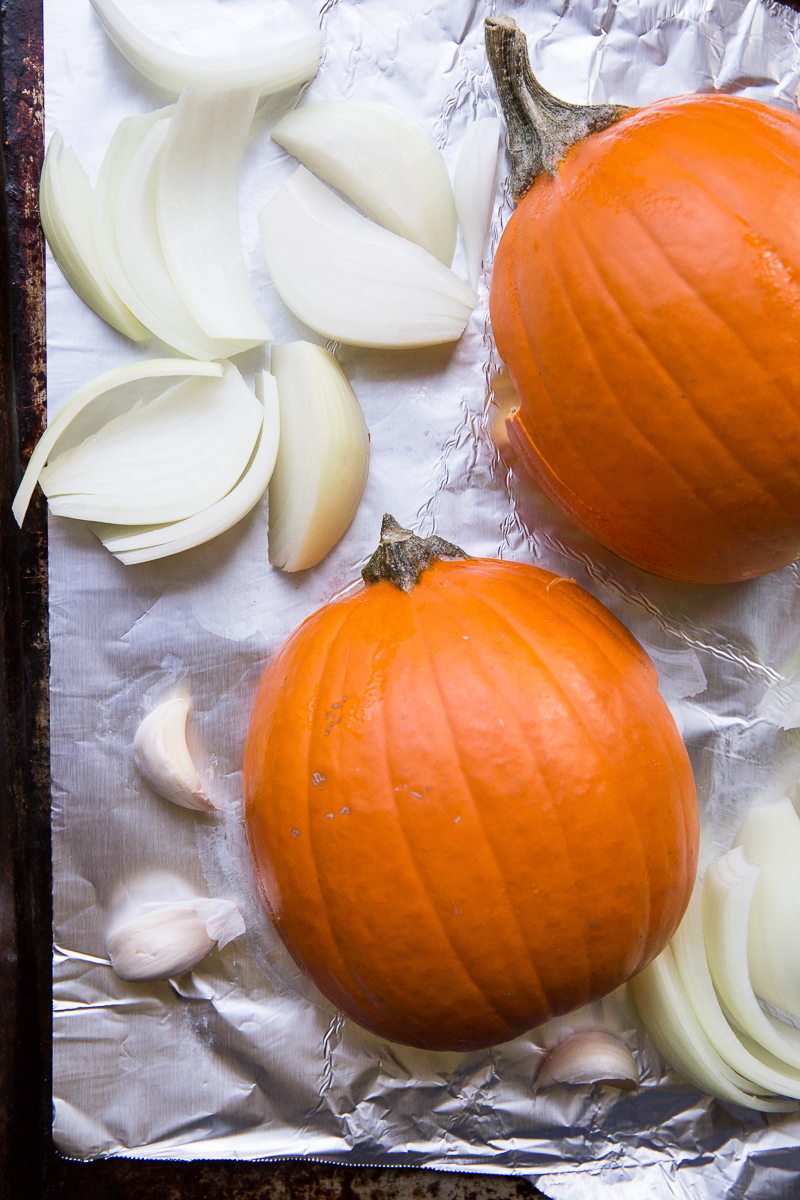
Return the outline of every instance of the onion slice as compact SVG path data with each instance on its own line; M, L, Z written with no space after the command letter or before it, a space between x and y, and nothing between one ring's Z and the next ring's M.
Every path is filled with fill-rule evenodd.
M90 527L106 548L123 564L130 565L161 559L203 544L234 526L254 508L265 492L274 468L279 445L279 413L277 387L274 378L265 374L263 425L253 458L238 483L222 500L184 520L169 524L126 528L115 525L91 523Z
M789 798L752 809L747 815L734 844L743 848L748 860L762 868L753 893L748 932L748 958L753 989L763 1000L800 1019L800 820Z
M453 187L457 212L467 252L471 286L477 288L491 215L496 185L496 175L502 124L498 118L483 118L474 123L464 138L455 170Z
M350 198L367 216L389 230L420 245L448 267L452 262L456 241L456 208L446 164L433 139L418 123L391 106L373 102L345 99L311 103L289 113L273 128L271 137L317 176Z
M316 565L342 537L352 521L366 485L369 461L369 437L361 408L338 362L329 351L306 341L272 346L272 371L276 378L280 408L281 439L269 493L269 562L285 571L297 571Z
M671 950L669 945L649 966L628 982L628 990L645 1030L661 1055L684 1079L708 1095L751 1109L764 1112L786 1112L795 1110L798 1106L791 1100L753 1095L750 1082L731 1069L719 1055L706 1037L682 985Z
M800 1032L771 1019L760 1008L751 984L748 960L748 926L753 893L761 868L748 862L741 845L713 862L706 870L702 895L702 912L705 946L712 978L722 1001L732 1016L748 1035L787 1065L800 1070Z
M313 78L317 70L322 46L322 36L316 33L304 35L258 50L243 51L232 55L214 56L188 54L162 46L140 30L123 14L112 0L89 0L106 33L120 52L140 73L165 90L178 95L184 86L191 84L217 88L257 86L262 93L271 93L303 83Z
M240 351L238 344L208 337L195 321L174 285L166 264L159 236L156 214L156 186L163 145L170 123L168 118L155 123L145 134L132 156L120 185L114 216L114 236L119 266L125 280L122 292L133 311L164 342L190 357L209 360L228 357Z
M187 87L182 93L170 122L162 152L156 192L157 222L162 249L173 282L195 321L209 337L234 342L241 351L267 341L272 335L257 306L245 265L239 225L239 180L244 150L260 92L257 87L236 90Z
M223 368L219 363L192 362L173 359L154 359L130 364L110 370L84 386L69 399L52 418L33 451L12 505L12 513L21 528L33 492L42 470L75 418L96 400L118 387L146 379L194 376L222 378Z
M731 1068L752 1082L753 1087L800 1099L800 1072L791 1074L790 1069L770 1067L748 1050L731 1027L717 998L707 961L703 930L701 890L697 888L682 923L670 943L680 979L692 1008L710 1043Z
M278 292L295 315L322 336L351 344L376 347L410 347L454 341L461 336L478 296L449 269L422 248L363 217L301 166L260 211L259 226L267 265Z
M57 130L51 137L43 164L40 187L40 217L47 242L56 261L71 287L94 312L118 331L136 341L146 340L150 333L125 305L110 283L97 252L93 228L94 193L72 147L66 145Z

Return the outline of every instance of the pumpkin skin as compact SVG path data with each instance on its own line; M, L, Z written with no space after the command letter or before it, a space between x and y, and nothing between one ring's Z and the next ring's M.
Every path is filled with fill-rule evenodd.
M252 715L245 757L246 820L255 869L265 906L291 955L327 998L356 1023L389 1040L432 1050L466 1050L508 1041L551 1017L603 996L650 962L673 935L690 897L696 868L698 828L694 783L685 748L657 688L656 671L640 647L617 620L577 584L531 566L478 559L432 565L409 594L384 581L322 608L296 631L265 672Z
M501 238L491 286L491 318L499 352L507 364L522 402L508 424L509 439L532 480L585 530L627 560L660 576L698 583L736 582L773 571L800 557L800 120L762 103L731 97L687 96L654 104L589 137L570 151L555 175L542 174L522 199Z

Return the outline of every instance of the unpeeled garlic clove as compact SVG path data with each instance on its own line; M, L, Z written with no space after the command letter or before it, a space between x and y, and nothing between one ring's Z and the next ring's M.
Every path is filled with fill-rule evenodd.
M139 725L133 744L134 762L138 771L159 795L182 807L198 811L215 811L216 807L205 791L189 752L186 740L186 723L189 705L184 698L176 698L159 705Z
M572 1035L549 1052L536 1079L535 1086L536 1090L562 1083L574 1085L603 1084L626 1090L635 1090L639 1085L639 1072L633 1056L624 1043L612 1034L602 1031L584 1031Z
M241 910L232 900L197 898L192 900L149 903L142 906L141 914L112 931L107 937L106 948L115 973L124 981L157 981L179 976L193 969L215 948L221 949L236 937L246 932Z

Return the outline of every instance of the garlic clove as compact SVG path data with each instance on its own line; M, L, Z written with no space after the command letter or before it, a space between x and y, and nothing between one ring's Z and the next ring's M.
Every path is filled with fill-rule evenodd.
M107 937L106 946L114 971L121 979L134 982L163 980L182 975L196 967L214 947L221 949L229 942L246 931L241 911L234 902L218 899L198 898L184 901L143 904L141 914L112 931Z
M189 706L184 698L176 698L163 703L151 712L140 724L134 739L133 751L136 768L151 787L161 796L182 807L199 811L215 811L216 807L206 793L190 755L186 740L186 724Z
M534 1085L536 1090L562 1083L573 1085L601 1084L629 1091L637 1089L639 1085L639 1072L631 1052L620 1039L605 1031L583 1031L572 1035L549 1052L539 1072Z

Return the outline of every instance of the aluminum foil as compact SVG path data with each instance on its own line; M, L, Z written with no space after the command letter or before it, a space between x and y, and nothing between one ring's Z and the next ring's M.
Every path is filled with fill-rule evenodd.
M662 690L689 745L699 789L703 828L702 864L728 849L755 795L793 793L800 771L800 572L796 566L744 585L703 589L661 581L620 562L507 472L490 439L498 363L489 327L485 273L477 309L457 346L393 353L338 347L337 354L362 404L371 433L372 459L366 494L349 533L319 567L292 578L269 568L265 502L241 525L203 548L153 564L123 568L80 522L51 519L52 756L55 902L55 1137L64 1155L185 1159L307 1157L352 1164L408 1165L530 1176L549 1197L626 1198L790 1196L800 1165L798 1117L754 1115L702 1097L672 1074L636 1028L623 990L558 1027L599 1021L621 1034L636 1053L644 1084L637 1094L563 1086L534 1095L530 1084L551 1028L483 1052L434 1054L387 1044L340 1017L293 965L264 916L255 890L242 822L241 761L249 709L265 662L299 621L352 583L375 544L383 511L425 534L435 530L473 553L529 561L577 578L635 632L659 667ZM496 113L496 101L483 50L483 18L494 11L510 11L529 36L533 66L545 86L569 100L642 104L670 94L718 89L792 107L800 62L797 14L757 0L503 0L278 0L119 0L132 19L168 45L213 52L321 25L327 49L309 99L345 96L383 100L414 116L437 140L451 169L472 119ZM244 908L249 932L181 979L149 985L121 983L107 965L104 936L117 896L147 872L171 872L201 894L233 899ZM86 0L45 0L46 126L61 131L93 178L117 121L169 99L137 75L108 42ZM191 693L193 748L221 813L204 817L174 808L154 795L133 770L131 743L141 716L176 687ZM47 281L49 400L52 413L83 383L115 365L165 352L159 345L133 346L79 302L48 258ZM271 285L257 239L256 212L294 168L268 129L298 98L296 93L267 101L256 118L243 174L241 208L246 257L261 306L279 341L315 337L288 314ZM490 237L494 249L511 205L500 187ZM268 351L241 357L245 374L267 363ZM454 268L466 274L466 254L459 243Z

